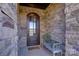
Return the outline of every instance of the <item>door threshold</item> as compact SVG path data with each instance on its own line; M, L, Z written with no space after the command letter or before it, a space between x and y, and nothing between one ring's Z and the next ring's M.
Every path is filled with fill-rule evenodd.
M32 46L28 46L28 49L33 48L38 48L39 47L40 49L40 45L36 45Z

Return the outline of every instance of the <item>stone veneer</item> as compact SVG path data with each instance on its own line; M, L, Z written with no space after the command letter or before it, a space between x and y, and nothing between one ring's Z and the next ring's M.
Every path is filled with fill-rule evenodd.
M66 3L68 4L65 4L65 13L66 17L65 15L66 21L66 40L65 38L66 42L66 49L65 47L66 51L66 55L73 56L71 55L76 56L78 55L79 57L79 4L78 3L70 4Z
M69 3L63 4L50 4L46 10L37 9L37 8L26 7L20 6L18 4L18 12L17 11L16 8L17 7L16 4L10 4L6 3L8 4L4 3L6 4L0 4L0 56L14 56L18 55L20 56L24 56L28 54L27 43L27 27L26 29L27 25L27 14L31 13L32 12L33 12L39 15L40 17L40 36L41 46L43 43L42 35L48 32L51 34L52 38L52 40L55 40L60 42L60 43L64 42L65 46L66 53L65 54L65 55L70 56L74 55L76 56L78 55L79 57L79 31L78 33L79 29L79 4L75 3L77 4L67 4ZM18 18L18 19L17 18L17 13L18 13ZM17 24L18 26L18 31L17 30ZM18 41L18 37L19 35L19 39ZM17 20L19 21L17 23ZM17 35L17 31L18 33Z
M17 42L18 38L17 33L17 17L16 10L17 12L16 8L16 4L10 4L6 3L8 4L4 3L6 4L2 3L2 5L0 2L0 56L16 56L17 54L18 47L17 46Z

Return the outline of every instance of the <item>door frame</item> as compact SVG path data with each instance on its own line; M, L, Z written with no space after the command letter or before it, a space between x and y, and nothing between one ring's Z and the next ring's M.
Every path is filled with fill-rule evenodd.
M29 47L27 48L33 47L37 47L41 45L40 37L40 16L37 14L33 12L29 13L26 15L26 24L27 32L26 30L27 34L27 40L25 41L29 42L27 41L29 36L28 37L29 33L29 28L28 27L29 23L29 19L28 18L30 14L34 14L38 17L37 20L39 20L38 23L39 21L38 27L39 25L39 29L37 30L38 32L38 36L39 44L38 45L30 46L26 45ZM27 44L28 44L28 43L27 42Z

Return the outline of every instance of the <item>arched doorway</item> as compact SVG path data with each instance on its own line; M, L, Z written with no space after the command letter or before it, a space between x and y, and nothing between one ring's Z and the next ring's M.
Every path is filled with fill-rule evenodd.
M27 27L28 31L27 38L27 46L31 46L40 45L40 19L38 15L34 13L31 13L27 15Z

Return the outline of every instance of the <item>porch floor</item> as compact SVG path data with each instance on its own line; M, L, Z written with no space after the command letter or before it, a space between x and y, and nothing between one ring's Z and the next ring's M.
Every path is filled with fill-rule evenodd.
M37 48L29 49L28 56L52 56L52 55L47 49L43 48L39 47L41 48Z

